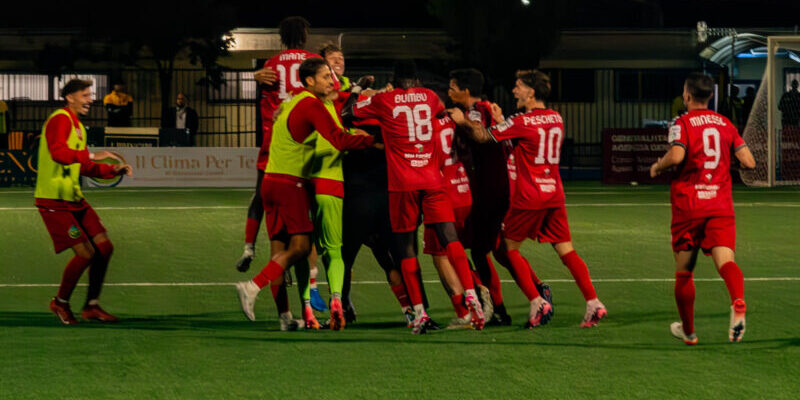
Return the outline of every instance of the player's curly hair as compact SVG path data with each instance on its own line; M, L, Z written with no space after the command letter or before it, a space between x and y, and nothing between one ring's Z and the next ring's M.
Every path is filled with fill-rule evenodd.
M394 62L393 70L392 83L397 88L406 88L420 86L421 84L417 70L417 66L414 60L398 60Z
M686 88L688 92L692 97L701 102L706 102L711 98L714 88L714 80L709 76L700 72L691 72L685 82Z
M457 69L450 72L449 76L451 80L454 80L456 85L462 90L469 90L471 96L479 97L482 93L484 82L483 74L479 70L472 68L467 68L463 69Z
M517 79L519 79L526 85L534 89L534 98L541 101L546 100L551 91L550 77L545 73L535 69L531 70L518 70L516 74Z
M328 53L341 52L342 52L342 50L339 46L332 42L326 42L323 46L319 51L319 53L323 58L327 57Z
M60 94L62 98L66 99L66 96L73 93L81 91L93 85L93 82L89 80L73 79L69 80L62 89Z
M282 20L279 25L279 33L281 42L288 48L295 49L304 47L307 40L308 31L310 27L309 23L305 18L298 16L291 16Z
M312 57L306 59L300 64L298 72L301 83L305 86L309 86L308 85L306 78L311 76L315 76L320 68L328 67L327 62L323 59L319 57Z

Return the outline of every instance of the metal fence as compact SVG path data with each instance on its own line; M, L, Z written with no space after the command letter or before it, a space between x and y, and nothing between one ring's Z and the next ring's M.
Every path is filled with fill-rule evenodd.
M219 91L197 83L205 76L203 70L181 69L174 72L170 102L171 106L178 92L182 92L189 97L189 103L198 113L200 120L199 136L197 142L199 146L243 147L256 145L256 85L252 78L252 71L230 71L225 73L226 83ZM572 148L573 163L578 166L600 166L602 161L601 134L604 128L642 128L644 120L668 120L671 116L671 101L647 102L618 101L616 94L619 83L615 83L615 69L594 70L594 102L554 102L549 105L564 116L566 136ZM132 124L139 127L159 127L161 119L161 98L157 70L127 70L122 73L122 78L134 100ZM12 130L38 133L44 120L54 108L58 107L63 103L54 101L9 100ZM82 119L87 126L105 126L107 116L102 104L102 98L106 93L98 93L96 101L89 115ZM508 113L515 104L508 88L496 87L489 90L490 99L499 103Z
M195 109L199 116L199 132L197 146L211 146L234 147L255 146L256 127L255 122L256 85L252 78L252 71L230 71L225 73L226 83L218 91L200 83L205 75L204 70L190 69L178 69L174 71L169 103L172 107L178 92L184 93L189 99L189 106ZM161 103L162 96L156 70L139 69L122 71L122 81L127 85L127 91L134 99L132 122L133 127L160 127L162 114ZM12 98L6 101L9 107L10 121L10 131L38 132L48 115L56 108L63 106L63 102L54 95L48 99L32 100L26 96ZM95 101L88 115L81 118L87 127L106 127L107 117L102 101L112 86L108 85L96 93ZM57 85L57 80L49 79L52 85ZM14 93L26 93L17 89ZM57 88L48 92L57 93Z

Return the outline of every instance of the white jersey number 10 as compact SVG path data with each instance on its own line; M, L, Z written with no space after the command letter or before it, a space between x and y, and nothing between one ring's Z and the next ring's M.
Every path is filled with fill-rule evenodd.
M284 101L290 97L286 87L288 82L292 89L297 89L303 87L299 79L299 71L300 63L291 65L287 75L287 71L285 65L277 65L276 69L279 75L279 90L278 97Z
M546 161L550 164L558 164L560 159L560 150L563 134L561 128L556 126L551 128L547 132L542 128L538 128L539 140L538 153L534 160L534 164L545 164L545 151L546 153Z

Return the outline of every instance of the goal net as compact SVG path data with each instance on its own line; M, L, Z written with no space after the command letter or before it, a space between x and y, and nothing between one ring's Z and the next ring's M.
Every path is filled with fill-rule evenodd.
M748 144L756 160L756 169L751 171L741 171L741 177L745 184L754 186L800 185L800 36L768 36L767 51L767 64L743 133L743 138Z

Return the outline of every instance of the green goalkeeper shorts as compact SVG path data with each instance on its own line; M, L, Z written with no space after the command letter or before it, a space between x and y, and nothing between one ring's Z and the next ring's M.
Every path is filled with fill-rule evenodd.
M314 219L317 249L321 256L326 249L338 249L342 248L343 238L342 218L343 214L343 199L338 197L329 195L317 194L315 198L316 207L315 212Z

